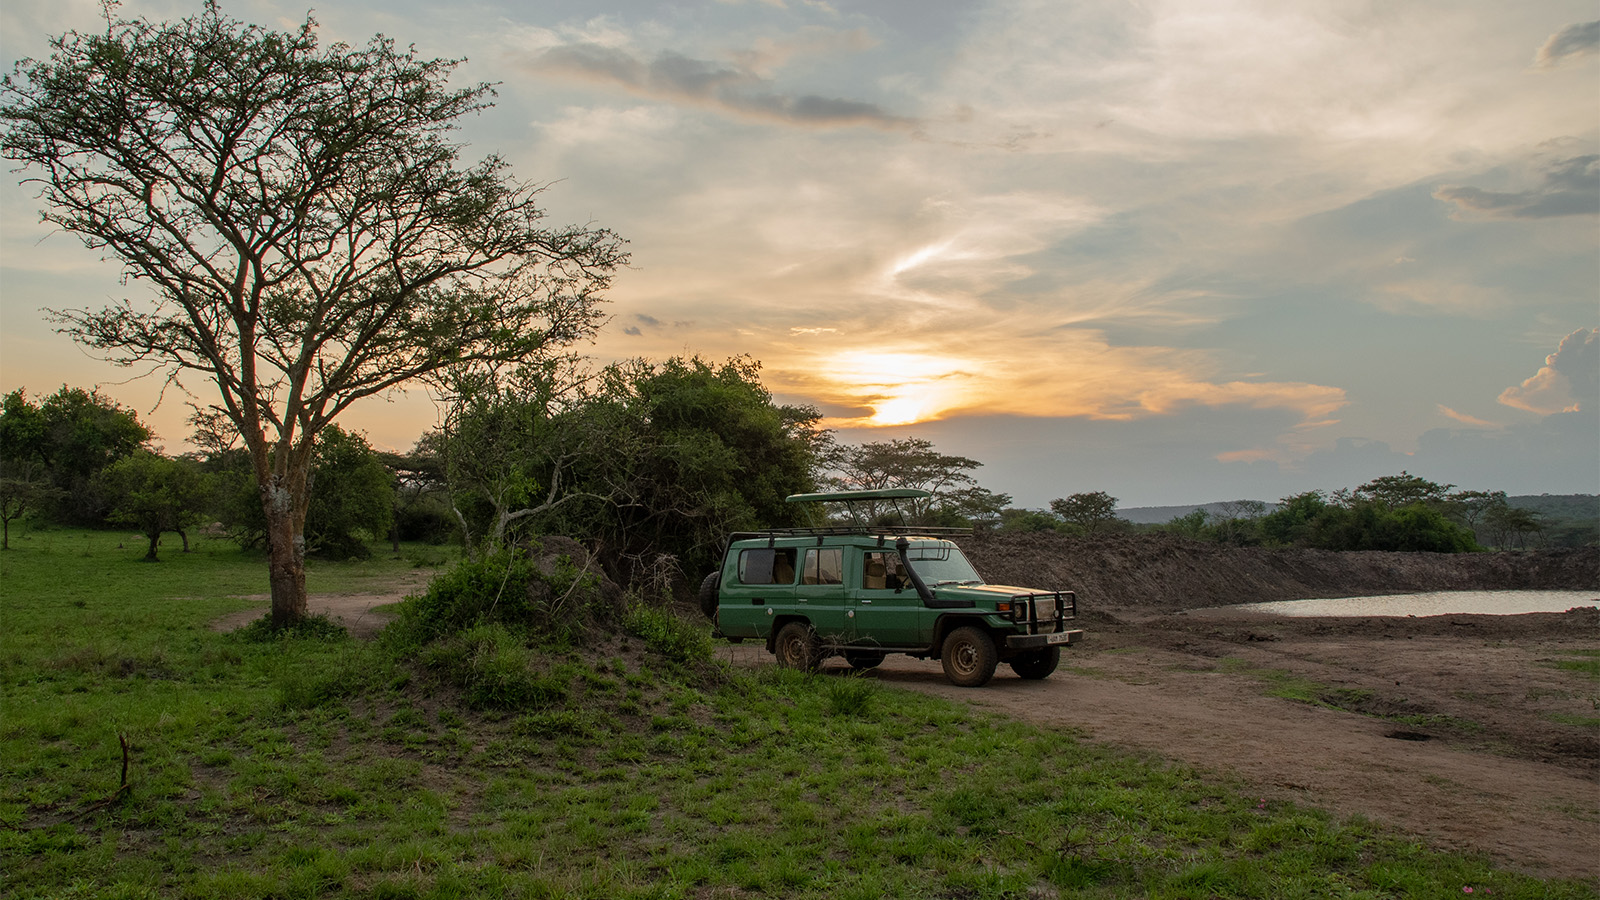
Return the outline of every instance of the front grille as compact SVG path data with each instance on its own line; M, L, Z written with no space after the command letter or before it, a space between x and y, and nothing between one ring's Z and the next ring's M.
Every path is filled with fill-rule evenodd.
M1069 591L1058 593L1023 595L1013 598L1013 620L1025 626L1030 634L1050 634L1064 629L1066 619L1076 617L1075 593Z

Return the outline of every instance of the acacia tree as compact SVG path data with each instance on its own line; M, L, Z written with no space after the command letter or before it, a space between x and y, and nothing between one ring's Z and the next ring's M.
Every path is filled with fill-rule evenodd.
M890 488L911 488L930 492L930 498L909 501L911 518L922 524L935 509L948 507L954 512L967 508L985 512L1003 508L1010 499L1004 495L994 495L979 487L970 472L984 465L975 459L938 452L930 440L918 437L835 447L829 453L825 463L834 474L827 481L838 490L874 490ZM888 512L889 505L869 501L864 504L869 519Z
M1058 498L1050 501L1050 509L1066 523L1080 527L1085 533L1092 534L1116 527L1119 522L1124 522L1115 514L1117 499L1102 491L1070 494L1067 498Z
M272 620L280 628L306 615L303 529L308 500L307 481L316 435L352 404L447 367L534 356L590 336L599 325L599 296L627 253L614 233L586 226L546 227L537 186L516 181L498 156L463 166L450 135L456 119L489 107L490 85L450 88L446 80L460 60L422 59L379 35L362 47L318 44L313 19L292 32L275 32L226 18L212 0L199 15L174 23L119 19L107 2L104 33L69 33L53 39L48 60L23 60L0 85L1 152L22 165L44 201L42 218L123 262L125 277L149 284L148 296L102 309L53 311L62 331L124 365L153 364L175 379L194 372L215 383L215 409L233 423L249 455L268 527Z

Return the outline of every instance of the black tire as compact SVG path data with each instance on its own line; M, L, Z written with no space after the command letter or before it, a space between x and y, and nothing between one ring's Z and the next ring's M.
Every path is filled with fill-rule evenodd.
M719 603L720 571L715 571L704 578L698 592L698 599L700 610L709 618L715 619Z
M1060 647L1056 646L1029 652L1018 656L1011 660L1009 664L1016 674L1023 679L1038 680L1046 678L1057 669L1060 659Z
M779 665L804 671L814 671L821 661L820 645L815 630L806 622L790 622L781 628L775 639L773 652Z
M942 645L941 660L947 678L953 684L964 687L980 687L992 679L998 663L998 653L992 637L979 627L964 626L955 629L948 634Z
M876 667L882 663L885 657L885 653L878 651L847 651L843 654L846 661L854 671L865 671Z

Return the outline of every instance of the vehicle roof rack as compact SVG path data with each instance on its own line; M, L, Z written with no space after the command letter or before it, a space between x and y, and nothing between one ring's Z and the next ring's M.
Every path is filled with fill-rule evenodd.
M906 524L909 517L898 501L906 500L913 501L931 499L935 494L926 490L907 488L888 488L797 494L788 496L785 501L791 503L811 502L844 504L850 520L849 524L762 531L758 536L829 535L907 536L914 535L935 536L973 533L970 528L945 526L926 526ZM885 502L902 524L881 524L879 505Z
M732 540L760 538L857 535L871 537L936 537L969 535L973 533L971 528L954 526L894 525L848 524L808 527L773 528L760 530L736 532L731 535Z
M926 490L903 488L896 488L796 494L788 496L785 502L841 502L906 499L929 499L934 495Z

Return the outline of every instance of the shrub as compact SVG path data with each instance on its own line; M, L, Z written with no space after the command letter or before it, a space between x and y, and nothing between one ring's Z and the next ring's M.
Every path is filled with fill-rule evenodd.
M670 659L683 663L693 663L710 659L712 652L712 641L706 629L684 620L667 609L636 603L629 608L624 625L628 632L643 639L650 648Z
M423 656L423 662L463 689L465 702L471 707L500 709L549 706L565 701L569 686L561 679L539 673L533 668L534 658L524 639L499 624L482 624L431 645Z
M401 608L401 627L422 643L485 623L501 623L548 639L567 640L582 634L592 610L602 607L592 602L598 593L598 579L579 570L569 559L561 558L547 574L523 548L510 548L476 560L466 560L432 580L425 594L408 598Z

